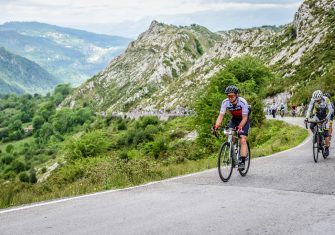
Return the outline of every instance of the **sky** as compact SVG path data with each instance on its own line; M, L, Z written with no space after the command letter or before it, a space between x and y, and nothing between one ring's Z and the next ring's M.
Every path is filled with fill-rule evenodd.
M136 38L142 32L148 28L152 20L156 20L164 23L178 25L189 25L195 23L206 27L213 32L238 28L247 28L265 25L282 25L293 21L294 14L304 0L58 0L54 1L38 0L0 0L0 24L11 21L34 21L68 27L86 30L92 32Z

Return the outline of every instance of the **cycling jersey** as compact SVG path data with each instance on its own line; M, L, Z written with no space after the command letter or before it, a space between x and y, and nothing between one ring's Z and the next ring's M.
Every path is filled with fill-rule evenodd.
M227 108L235 119L242 119L242 116L245 116L249 114L249 110L247 102L244 98L240 97L237 97L237 104L235 105L230 102L228 98L223 101L222 103L220 112L221 114L225 114Z
M311 99L311 101L308 107L306 118L310 118L311 114L316 114L316 115L319 119L323 119L328 118L326 119L330 120L334 110L332 105L331 102L328 97L323 96L320 103L317 102L313 99Z

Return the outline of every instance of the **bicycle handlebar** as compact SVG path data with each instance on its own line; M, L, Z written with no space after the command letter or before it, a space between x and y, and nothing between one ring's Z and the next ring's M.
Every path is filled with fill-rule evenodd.
M325 122L327 120L325 119L318 121L305 121L305 125L306 129L308 129L307 124L308 123L320 124Z
M215 133L213 133L216 138L219 138L217 134L218 129L220 131L225 131L230 129L231 131L235 132L236 130L237 129L226 127L227 128L221 127L219 128L215 131L213 132Z
M322 123L326 121L326 119L322 119L324 120L316 121L306 121L306 125L308 123L313 123L318 124Z

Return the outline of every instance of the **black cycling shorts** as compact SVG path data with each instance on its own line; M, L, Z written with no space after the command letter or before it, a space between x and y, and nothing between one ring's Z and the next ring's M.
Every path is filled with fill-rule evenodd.
M247 122L242 129L243 131L244 132L238 133L239 137L241 135L248 136L248 134L250 127L250 120L248 115L248 119ZM228 127L231 128L235 128L239 125L242 120L243 119L238 119L232 118L228 124Z

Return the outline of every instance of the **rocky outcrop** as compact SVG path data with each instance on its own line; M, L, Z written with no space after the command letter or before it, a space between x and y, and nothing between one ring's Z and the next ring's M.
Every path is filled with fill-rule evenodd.
M138 108L145 111L165 109L169 111L181 107L187 107L198 95L201 90L208 82L210 77L224 67L223 62L217 63L221 59L228 59L244 55L250 55L258 57L277 67L284 77L289 77L295 74L295 66L299 65L302 56L313 49L317 44L321 42L327 33L326 13L333 10L334 0L314 0L303 3L296 14L293 22L280 28L264 27L249 29L232 30L223 32L213 33L198 25L192 25L188 27L178 27L153 21L148 30L140 35L137 40L131 43L125 53L113 60L107 68L98 75L79 88L73 96L69 97L63 105L68 105L75 102L75 106L80 106L87 103L98 111L130 111Z

